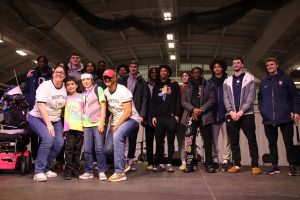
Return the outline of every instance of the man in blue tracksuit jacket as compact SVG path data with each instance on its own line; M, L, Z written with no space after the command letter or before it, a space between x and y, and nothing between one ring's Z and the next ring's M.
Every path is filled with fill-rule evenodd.
M261 81L259 89L258 98L259 109L262 116L266 136L269 142L270 156L272 163L272 168L266 173L271 175L280 173L278 166L278 152L277 148L278 128L279 127L282 133L283 138L286 150L287 159L289 164L289 175L293 176L297 175L295 164L295 154L293 142L293 124L294 120L299 120L300 108L300 103L299 96L293 81L290 77L286 75L279 69L278 60L275 58L267 58L265 62L268 74L267 74L266 78Z

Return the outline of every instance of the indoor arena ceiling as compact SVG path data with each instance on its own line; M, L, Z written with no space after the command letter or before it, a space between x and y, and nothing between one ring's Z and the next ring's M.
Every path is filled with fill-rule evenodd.
M0 43L0 88L5 88L14 78L14 69L19 77L24 77L26 72L36 65L32 62L40 55L47 55L51 66L60 61L67 61L70 54L74 52L78 53L83 57L83 62L105 60L109 66L115 66L133 59L137 60L141 65L169 63L178 69L181 63L209 63L215 58L222 58L230 63L233 57L244 57L246 67L258 78L264 77L263 59L267 57L278 57L282 69L287 70L300 66L300 0L282 1L275 0L270 2L279 2L280 6L259 5L269 9L257 7L250 9L245 8L245 16L236 9L221 18L218 14L244 1L241 0L80 0L76 1L14 0L0 0L0 39L4 42ZM71 6L74 1L97 19L106 19L107 23L102 28L88 21ZM182 21L180 26L172 29L173 20L180 19L192 13L199 13L196 18L183 18L191 21ZM174 36L175 48L169 49L166 36L168 29L163 27L169 27ZM134 16L130 19L139 19L138 26L127 26L120 20L129 16ZM148 26L155 25L157 20L161 26L154 31L143 27L141 29L139 22L147 22ZM161 23L165 12L171 13L171 20ZM24 51L29 55L21 56L15 52L19 49ZM172 53L176 56L176 60L169 60ZM237 12L238 19L232 19ZM212 14L218 16L214 18Z

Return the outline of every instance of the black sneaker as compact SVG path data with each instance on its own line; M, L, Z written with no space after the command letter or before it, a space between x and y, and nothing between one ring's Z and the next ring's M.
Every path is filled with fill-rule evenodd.
M161 172L166 171L166 168L164 167L160 164L158 166L152 169L154 173L155 172Z
M296 167L297 166L291 165L289 167L289 175L292 176L298 176L297 170Z
M219 171L219 167L220 167L218 162L214 162L212 165L212 167L216 170L214 171Z
M215 167L214 169L211 165L207 165L209 166L206 166L206 172L209 173L216 173Z
M271 175L281 174L280 173L280 171L278 167L273 167L267 172L266 173L266 174Z
M72 178L72 172L69 170L65 170L64 176L64 180L71 180Z
M195 165L187 165L185 169L182 171L185 173L190 173L195 171L194 166Z
M229 168L229 163L222 163L222 171L227 172Z

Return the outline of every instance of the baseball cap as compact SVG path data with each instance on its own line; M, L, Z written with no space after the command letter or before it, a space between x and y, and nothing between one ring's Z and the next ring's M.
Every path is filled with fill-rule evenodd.
M115 72L113 70L109 69L105 70L102 77L103 77L107 76L112 78L115 77Z

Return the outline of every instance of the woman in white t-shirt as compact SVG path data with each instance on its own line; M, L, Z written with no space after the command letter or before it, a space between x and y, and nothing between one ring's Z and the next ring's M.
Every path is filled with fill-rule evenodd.
M64 141L63 134L63 129L61 119L62 108L64 107L66 100L67 95L65 87L63 81L66 75L65 70L63 65L59 64L54 68L52 79L44 82L39 86L36 92L36 101L34 107L30 112L28 120L30 127L33 131L40 139L40 145L38 150L37 157L35 162L34 179L36 181L47 181L47 177L55 177L58 175L54 172L50 171L50 167L51 163L57 156L63 146Z

